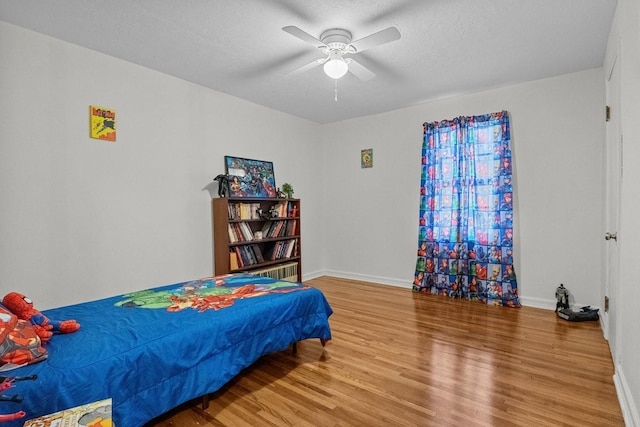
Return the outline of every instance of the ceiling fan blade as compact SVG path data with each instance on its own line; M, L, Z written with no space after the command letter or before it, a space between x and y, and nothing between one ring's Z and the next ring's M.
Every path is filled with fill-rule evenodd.
M328 56L327 58L323 58L315 60L314 61L296 69L286 74L289 76L297 75L305 72L321 64L322 64L328 60Z
M389 20L402 15L409 15L417 9L422 9L426 6L424 0L395 0L391 5L385 8L362 23L372 25L381 22L388 22Z
M361 52L367 49L374 47L393 41L400 39L401 35L397 28L393 27L390 27L355 41L350 44L357 52Z
M305 22L309 22L313 19L313 15L309 11L303 9L309 9L302 6L295 0L282 0L275 2L270 2L269 8L273 8L278 10L278 11L296 18L298 21ZM259 1L254 2L258 3ZM421 1L423 0L416 0Z
M349 66L348 71L355 75L359 80L363 81L367 81L375 77L375 73L370 70L351 58L347 65Z
M318 48L327 46L323 42L304 31L295 26L284 26L282 30L300 39L305 42L314 46Z

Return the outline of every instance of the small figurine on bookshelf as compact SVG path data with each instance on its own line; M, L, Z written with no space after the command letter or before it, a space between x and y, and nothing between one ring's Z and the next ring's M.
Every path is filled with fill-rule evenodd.
M279 217L279 214L277 208L276 210L276 206L273 206L269 209L268 214L268 218L270 219L274 219Z
M213 179L218 182L218 196L222 198L227 197L228 197L230 192L229 181L229 175L225 174L219 174Z

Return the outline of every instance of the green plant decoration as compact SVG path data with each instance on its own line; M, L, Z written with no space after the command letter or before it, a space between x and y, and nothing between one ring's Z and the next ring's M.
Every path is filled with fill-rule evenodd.
M288 183L284 183L282 186L282 190L287 196L287 198L293 198L294 190L292 185Z

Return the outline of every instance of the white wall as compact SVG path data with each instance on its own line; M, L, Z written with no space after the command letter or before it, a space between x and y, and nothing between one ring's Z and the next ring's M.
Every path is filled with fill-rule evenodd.
M321 163L308 160L321 157L321 125L274 111L86 49L0 22L0 205L0 297L15 289L31 297L40 310L148 287L212 275L210 193L204 189L224 167L224 154L274 161L276 182L291 182L303 201L304 219L302 226L305 254L303 272L321 270L322 209L320 199L306 196L321 192ZM89 139L88 109L91 104L112 108L117 112L117 143L110 143Z
M640 4L637 0L619 0L608 44L606 71L610 68L613 55L619 41L620 51L619 63L621 75L621 132L623 139L623 177L621 183L621 207L618 244L620 257L620 280L618 301L620 305L616 310L619 316L615 324L619 330L609 331L616 336L616 348L612 348L616 372L615 383L627 426L640 426L640 335L636 329L640 321L640 311L637 306L640 299L640 287L638 283L640 276L640 228L638 224L640 217L640 166L637 161L640 157Z
M516 272L523 304L555 308L555 288L562 282L571 291L573 304L600 306L601 242L602 155L604 97L603 72L600 68L582 72L454 98L438 100L398 111L325 125L325 198L327 202L325 249L326 266L329 274L410 287L415 267L418 226L420 159L423 122L508 110L511 115L515 193ZM374 148L374 165L373 169L360 169L360 149Z

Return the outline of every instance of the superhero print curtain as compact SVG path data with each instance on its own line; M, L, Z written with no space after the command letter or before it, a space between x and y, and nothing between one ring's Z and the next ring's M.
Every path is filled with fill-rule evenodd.
M417 260L413 286L414 291L480 300L486 303L516 307L520 306L513 260L513 194L509 115L505 111L480 116L458 117L447 121L424 123Z

